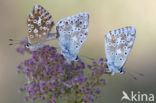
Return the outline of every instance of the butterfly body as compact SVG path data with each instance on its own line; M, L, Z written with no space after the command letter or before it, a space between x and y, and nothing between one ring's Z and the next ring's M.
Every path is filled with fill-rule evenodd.
M37 43L33 45L29 44L31 43L26 43L25 46L27 49L28 47L30 51L34 51L38 49L38 48L42 48L44 46L42 42L38 43Z
M116 73L124 74L125 72L123 67L115 66L113 61L113 63L108 62L110 63L107 63L108 67L109 67L109 71L107 72L112 72L112 76L113 75Z
M123 28L111 31L106 35L104 39L105 43L105 47L106 57L108 61L107 62L108 68L110 73L111 71L113 75L115 73L119 73L123 74L124 72L124 71L123 67L133 46L135 39L136 29L133 27L126 27L124 28Z
M62 51L61 51L63 55L66 59L68 61L74 61L78 59L78 54L80 49L82 45L86 39L88 34L88 30L89 14L87 13L81 13L77 14L73 16L68 17L61 20L56 24L56 29L57 33L59 36L59 43L61 47Z

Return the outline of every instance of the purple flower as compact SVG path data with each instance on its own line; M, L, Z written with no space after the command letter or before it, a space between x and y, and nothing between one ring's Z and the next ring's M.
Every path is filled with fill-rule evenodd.
M38 99L46 102L47 103L56 103L58 98L70 98L69 101L75 101L78 103L82 103L93 102L100 93L99 85L100 86L104 87L105 83L105 79L101 77L103 76L101 75L106 74L106 60L103 58L101 58L97 61L93 61L92 64L87 64L82 61L72 61L69 65L66 61L62 54L58 53L57 49L48 45L43 46L43 47L38 49L38 50L31 52L30 51L26 49L22 49L21 45L20 44L20 49L25 50L21 52L25 52L31 54L30 58L25 60L21 63L19 64L17 68L19 73L24 73L26 76L27 81L18 91L26 93L25 100L26 101L30 100L33 101L38 100ZM81 95L81 97L77 98L75 98L79 95ZM84 72L88 70L88 73ZM23 44L24 42L20 43ZM74 92L74 97L73 95Z

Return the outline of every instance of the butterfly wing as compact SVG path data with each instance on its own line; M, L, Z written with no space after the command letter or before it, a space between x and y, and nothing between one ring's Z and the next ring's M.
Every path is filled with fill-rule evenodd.
M104 39L105 43L105 50L106 54L107 62L109 69L109 71L118 72L122 71L121 70L121 69L125 63L130 52L133 46L135 39L135 37L136 31L134 27L126 27L124 28L110 31L105 37Z
M34 44L38 42L41 42L45 40L52 27L54 24L52 17L49 12L45 10L42 6L39 5L35 5L27 20L28 28L28 39L29 43Z
M107 60L107 64L109 69L109 72L113 72L112 71L111 65L114 64L115 57L116 47L114 47L113 43L114 43L111 32L109 32L109 33L105 35L104 39L105 47L105 51Z
M87 37L88 33L89 14L87 13L81 13L77 14L73 16L68 17L61 20L56 24L56 30L59 36L59 43L61 47L62 51L62 53L66 59L72 61L70 60L74 60L76 59L78 54L81 47L85 41Z
M107 61L111 63L114 62L115 57L114 53L115 55L115 50L116 48L112 45L113 39L112 41L112 37L110 33L109 33L105 36L104 40L105 44L105 49Z
M119 29L114 32L116 32L115 34L117 35L113 36L116 38L114 38L116 41L116 50L114 64L116 67L122 68L126 61L128 57L128 56L130 53L134 43L136 35L136 29L133 27L124 27L126 28Z

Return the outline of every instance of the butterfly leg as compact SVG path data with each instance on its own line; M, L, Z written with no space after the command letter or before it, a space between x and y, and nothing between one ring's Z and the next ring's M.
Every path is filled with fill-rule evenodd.
M112 75L111 73L112 76L116 73L112 71Z
M108 72L112 72L112 68L111 70L109 67Z

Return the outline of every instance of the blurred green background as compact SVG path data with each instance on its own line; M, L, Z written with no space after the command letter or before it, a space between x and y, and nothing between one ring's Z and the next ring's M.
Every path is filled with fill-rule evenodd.
M137 76L138 80L133 80L128 74L128 73L124 75L106 76L107 84L102 91L101 98L94 103L121 103L122 91L124 90L129 93L131 91L139 91L142 93L156 93L156 44L156 0L0 0L0 103L24 103L23 98L24 94L17 92L18 88L23 85L25 79L24 75L18 75L16 72L16 68L17 64L30 56L22 56L16 53L15 48L17 46L10 47L8 39L12 38L21 40L28 35L27 34L26 20L34 5L35 4L39 4L41 5L52 14L55 24L62 18L81 12L87 12L90 14L89 33L88 38L85 43L81 49L80 54L95 58L103 57L105 56L104 45L104 35L110 30L112 30L127 26L132 26L136 27L137 32L136 36L136 40L133 48L131 53L125 66L129 72L136 76ZM58 46L58 41L51 41L50 44ZM136 73L137 72L143 73L145 76L140 78ZM83 58L85 61L89 61L87 59Z

